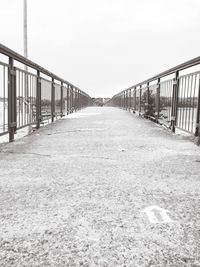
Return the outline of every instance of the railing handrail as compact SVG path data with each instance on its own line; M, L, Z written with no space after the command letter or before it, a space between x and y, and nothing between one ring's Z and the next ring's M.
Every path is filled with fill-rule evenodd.
M17 130L35 125L36 129L40 128L41 124L47 116L48 121L54 122L56 118L60 118L92 104L91 98L88 94L81 90L76 86L39 65L7 47L1 44L0 45L0 54L5 56L8 63L0 62L2 76L3 81L0 93L3 95L3 100L2 123L3 127L0 133L0 135L9 135L9 140L10 142L14 141ZM49 82L48 93L45 98L45 84L41 81L46 80ZM33 70L18 68L16 62L20 63ZM42 114L44 112L49 114L46 115ZM47 78L43 78L45 74ZM18 101L18 99L22 99L22 101ZM33 83L33 76L35 81Z
M177 128L195 135L198 136L198 144L200 144L200 70L196 71L190 68L198 65L198 70L200 67L200 57L197 57L178 65L130 87L114 95L106 104L107 105L116 107L120 107L133 112L150 119L158 123L165 124L174 132L176 128ZM186 74L179 72L187 69ZM166 79L161 79L166 76Z
M90 97L88 94L83 91L73 84L69 82L68 81L63 79L55 74L42 67L34 62L28 59L16 52L9 48L5 46L0 43L0 54L3 54L9 57L11 57L15 60L25 65L26 65L31 68L39 71L44 74L53 78L68 85L74 87L72 88L77 89L84 94L89 97Z
M196 66L196 65L200 64L200 56L199 56L176 66L160 73L152 77L134 85L127 88L121 91L115 95L113 97L127 90L129 90L139 86L145 84L149 83L155 80L163 78L167 76L186 69L192 67Z

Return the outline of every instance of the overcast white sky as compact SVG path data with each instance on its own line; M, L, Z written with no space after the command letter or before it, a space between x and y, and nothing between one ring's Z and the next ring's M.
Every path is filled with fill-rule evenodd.
M73 83L93 96L99 96L108 97L126 88L151 76L192 58L200 55L200 0L56 0L28 0L28 50L29 58L58 75ZM23 50L23 0L0 0L0 42L22 54Z

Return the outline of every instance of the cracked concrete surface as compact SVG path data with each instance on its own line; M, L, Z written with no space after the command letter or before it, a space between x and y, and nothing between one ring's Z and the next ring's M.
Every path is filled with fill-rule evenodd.
M200 266L200 149L191 142L188 138L174 135L153 123L122 110L111 108L93 108L85 109L45 127L34 133L11 144L0 145L0 266L103 266L114 267L121 266L125 267L170 266L176 267L193 266ZM155 224L151 223L148 216L141 211L153 204L169 211L169 216L173 222L165 224L159 211L153 211L160 222Z

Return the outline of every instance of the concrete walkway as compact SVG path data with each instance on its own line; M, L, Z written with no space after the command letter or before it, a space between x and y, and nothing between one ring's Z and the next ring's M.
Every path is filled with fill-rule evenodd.
M56 122L41 129L30 136L21 139L13 143L0 146L0 266L92 266L124 267L171 266L175 267L194 266L200 266L200 149L186 138L174 135L153 123L122 110L111 108L87 108L62 120Z

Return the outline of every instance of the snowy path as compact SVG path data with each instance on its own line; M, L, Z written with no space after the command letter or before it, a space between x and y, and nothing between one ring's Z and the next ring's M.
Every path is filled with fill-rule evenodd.
M88 108L81 111L42 129L29 136L12 143L0 146L0 266L91 266L124 267L171 266L175 267L194 266L200 266L200 149L185 137L175 136L150 121L142 119L122 110L111 108ZM148 206L157 206L148 211Z

